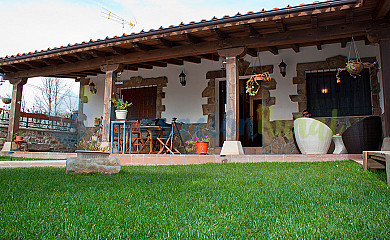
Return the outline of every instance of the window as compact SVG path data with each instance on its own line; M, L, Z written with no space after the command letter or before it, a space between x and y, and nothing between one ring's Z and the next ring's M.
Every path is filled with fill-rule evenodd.
M131 119L138 120L156 118L156 110L157 90L157 86L147 86L149 87L144 87L125 89L120 90L122 95L123 95L123 99L129 102L132 102L132 105L128 109L129 113L128 118Z
M351 116L372 115L371 89L370 84L370 75L368 69L364 69L361 74L361 76L353 77L346 71L340 72L341 83L336 82L336 72L332 71L312 73L306 73L306 79L307 106L313 117L331 117L333 109L337 109L337 116Z

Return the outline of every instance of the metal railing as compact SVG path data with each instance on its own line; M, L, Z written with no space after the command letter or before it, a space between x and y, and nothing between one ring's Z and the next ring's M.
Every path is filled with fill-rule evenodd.
M35 113L30 113L20 112L20 120L19 127L23 128L36 129L50 130L59 131L65 131L63 132L71 131L72 133L72 129L76 130L76 120L69 118L64 118L52 116L48 116L43 114ZM9 124L9 110L1 109L0 118L0 126L5 126L6 128Z

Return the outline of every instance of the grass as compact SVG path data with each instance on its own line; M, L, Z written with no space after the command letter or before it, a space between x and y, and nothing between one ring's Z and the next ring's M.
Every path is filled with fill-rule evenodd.
M98 174L85 176L75 175L67 175L64 168L44 168L0 169L0 239L181 239L323 239L390 239L390 192L384 172L366 172L352 160L343 162L298 163L209 164L181 166L145 166L123 167L119 174L103 176Z
M12 161L37 161L54 160L67 160L65 159L48 159L34 158L30 158L16 157L12 157ZM10 156L0 156L0 161L10 161Z

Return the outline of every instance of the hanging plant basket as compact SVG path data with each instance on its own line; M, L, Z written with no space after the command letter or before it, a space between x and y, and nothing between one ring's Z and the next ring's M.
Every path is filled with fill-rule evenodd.
M349 72L351 76L358 75L360 74L364 67L363 63L362 62L355 59L352 59L348 61L346 65L346 70Z
M261 87L258 81L270 81L271 79L270 74L267 72L260 74L255 74L250 77L246 84L246 91L250 96L254 96L257 94Z
M10 104L11 103L11 99L9 98L2 98L2 102L5 104Z

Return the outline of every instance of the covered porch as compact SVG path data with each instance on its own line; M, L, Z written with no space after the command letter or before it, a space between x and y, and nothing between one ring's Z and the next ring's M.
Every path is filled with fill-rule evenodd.
M285 154L298 153L292 136L292 121L310 106L307 90L307 74L334 70L345 66L352 37L356 41L363 60L380 63L381 69L370 69L370 84L371 110L366 116L381 116L384 124L384 137L390 136L389 91L390 78L389 71L390 60L389 1L370 0L364 1L344 0L323 2L299 6L208 20L128 35L81 43L38 52L8 57L0 59L0 72L14 85L7 138L9 142L19 129L20 103L23 87L29 78L41 76L64 78L71 78L80 83L79 130L93 130L93 118L102 116L102 141L108 146L110 142L110 125L113 120L111 98L140 101L132 97L142 90L153 88L153 93L149 95L153 102L150 106L146 104L142 110L133 109L132 120L137 112L136 120L147 118L165 118L168 124L173 116L186 123L181 133L188 140L209 135L212 153L219 154L219 149L226 141L243 146L245 151L254 154ZM253 97L245 94L245 83L254 73L267 72L271 74L271 81L261 83L261 91ZM364 116L358 115L318 116L329 124L335 122L333 131L340 132ZM286 76L280 76L278 66L282 59L287 63ZM181 86L179 78L180 71L187 74L187 86ZM244 135L248 132L248 121L252 124L251 134ZM96 88L95 95L90 89L91 82ZM255 128L260 137L254 139ZM142 156L143 162L149 156ZM191 96L192 92L200 95ZM153 110L148 112L143 109Z

